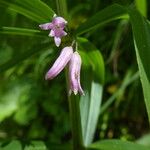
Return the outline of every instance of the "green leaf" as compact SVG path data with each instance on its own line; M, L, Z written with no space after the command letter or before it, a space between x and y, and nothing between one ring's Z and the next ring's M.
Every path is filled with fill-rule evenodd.
M2 0L0 0L0 6L5 7L9 8L8 9L16 12L23 15L28 18L39 23L51 21L49 20L53 17L54 11L43 2L39 0L20 0L22 1L18 0L13 2L9 2Z
M47 148L44 142L42 141L32 141L30 144L25 146L24 150L47 150Z
M3 43L0 47L0 65L4 64L5 63L11 59L13 54L13 50L12 47L9 46L5 43ZM4 49L5 49L5 50L4 51Z
M140 11L143 16L147 16L147 0L135 0L136 6L139 11Z
M3 150L22 150L22 147L20 142L16 140L14 140L12 141L6 145L4 146L0 146L0 149Z
M45 37L46 33L45 35L45 32L37 30L24 28L10 27L3 27L1 28L0 29L0 34L19 35L28 36L32 36Z
M83 63L84 65L89 67L89 66L91 67L93 72L94 72L94 76L102 85L104 82L104 62L101 54L99 50L90 42L87 39L83 38L78 38L77 40L79 44L79 49L82 56L83 54Z
M13 89L9 89L7 93L3 94L1 94L0 103L0 110L1 108L0 117L0 121L4 121L3 120L11 115L16 111L19 98L22 91L22 88L20 86L17 86L13 87Z
M83 80L80 81L83 83L83 87L85 92L85 96L81 96L80 103L81 120L82 128L83 142L85 146L88 146L92 142L96 128L99 114L102 97L103 88L102 84L104 83L104 64L103 59L99 51L87 40L83 38L78 38L79 50L79 54L80 52L83 62ZM89 73L90 71L90 75Z
M1 144L0 147L1 150L47 150L47 148L44 142L42 141L32 141L27 144L28 143L23 143L26 145L24 146L26 147L22 148L21 142L17 141L18 140L14 140L9 143L8 144L4 143Z
M150 149L150 141L149 143L150 139L150 134L147 134L143 136L136 141L139 145L140 144L148 146Z
M150 122L150 26L148 22L138 11L133 9L129 9L130 19L132 26L134 38L134 42L136 51L136 55L139 69L140 76L142 84L145 100L145 102L148 114L149 120Z
M56 0L57 11L58 15L59 15L65 18L66 19L68 19L67 4L67 1L65 0Z
M37 53L42 50L47 49L49 48L50 44L51 43L46 43L44 44L35 45L31 48L26 50L25 52L19 53L16 55L11 59L7 62L1 65L0 66L0 73L16 65L22 61L26 59L31 57L32 55Z
M94 149L105 150L149 150L149 148L145 146L131 142L127 141L116 140L114 139L112 140L102 140L99 142L94 143L89 146L90 149Z
M99 25L110 22L110 21L118 19L125 16L122 15L126 15L126 11L124 7L123 7L119 5L115 4L113 5L108 7L100 11L93 16L85 22L83 23L77 28L76 33L76 34L80 34L88 31L94 28L99 27Z
M16 119L21 120L26 120L31 118L32 113L34 110L34 104L35 103L31 102L30 106L32 105L32 109L31 106L30 109L32 112L30 111L30 114L27 115L27 110L23 117L22 113L21 114L22 116L19 118L18 114L22 111L23 113L24 109L29 108L29 105L24 102L25 100L27 103L30 98L30 93L29 93L31 90L33 85L27 78L23 78L19 80L17 80L17 79L13 81L4 81L4 84L6 84L5 90L3 90L7 92L1 92L0 95L1 95L0 100L0 121L2 121L13 114L17 115L17 118L14 119L18 120ZM21 106L22 102L24 105L24 107Z

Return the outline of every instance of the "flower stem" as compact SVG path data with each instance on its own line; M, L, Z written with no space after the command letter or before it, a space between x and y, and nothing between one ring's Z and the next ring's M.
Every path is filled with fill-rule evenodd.
M83 147L82 136L81 119L80 112L79 101L79 97L77 96L71 95L70 97L68 94L69 110L70 114L71 126L73 142L73 150L84 150L85 148ZM57 10L58 15L59 15L65 18L66 19L68 19L67 8L66 0L56 0ZM66 73L66 77L67 89L69 92L69 86L68 73L68 69L66 69L65 71Z
M85 148L83 146L82 136L81 121L80 110L79 101L79 97L74 95L71 95L71 96L68 94L69 109L71 122L72 137L73 139L73 150L84 150ZM68 92L69 90L69 86L68 73L68 69L65 70L66 75L67 87Z
M81 119L79 105L79 98L77 98L73 95L74 96L70 96L69 101L69 107L71 120L72 128L73 145L73 150L82 150L84 149L82 145L83 145L82 138L81 122Z

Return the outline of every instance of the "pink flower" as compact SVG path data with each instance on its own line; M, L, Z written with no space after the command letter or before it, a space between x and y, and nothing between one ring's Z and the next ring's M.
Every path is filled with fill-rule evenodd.
M58 48L59 47L61 43L61 39L62 37L67 35L68 34L64 31L65 25L66 27L67 22L64 18L60 17L57 17L55 14L52 21L52 22L39 25L40 28L44 30L51 30L49 34L50 37L54 37L55 44Z
M73 53L73 51L72 47L67 47L63 48L59 56L56 61L55 61L53 65L49 70L46 75L45 78L47 80L53 79L55 77L62 71L69 61L70 60Z
M81 63L81 58L78 52L74 52L72 55L72 56L69 63L69 71L70 85L70 89L69 94L73 93L71 92L73 91L75 95L79 92L81 95L84 95L84 92L80 84L80 73L81 65L82 61Z

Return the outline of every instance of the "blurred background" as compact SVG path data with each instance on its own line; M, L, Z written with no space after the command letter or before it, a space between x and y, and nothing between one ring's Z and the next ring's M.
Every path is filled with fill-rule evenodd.
M61 144L70 143L71 139L71 135L68 104L65 78L64 71L52 81L45 81L44 78L45 74L59 54L58 50L51 41L52 39L46 36L47 32L41 36L37 35L33 36L24 35L4 34L0 29L0 141L8 141L14 139L22 140L26 142L32 140L41 140L47 143L56 143ZM95 136L95 140L108 138L107 139L115 138L134 141L149 133L149 128L148 121L141 84L139 78L138 71L133 42L131 27L128 20L122 20L118 21L114 21L98 28L98 30L93 30L85 34L84 37L88 38L101 52L104 58L106 74L105 75L105 83L102 103L102 107ZM68 11L70 15L70 25L71 31L74 31L80 23L84 21L100 10L114 3L118 3L125 6L133 6L137 4L132 0L80 0L73 1L67 0L68 7ZM39 30L38 24L35 22L5 7L1 7L0 3L0 27L16 27L29 28ZM54 0L42 0L56 12L56 5ZM147 19L150 15L149 10L147 10ZM147 7L148 9L150 5L148 0ZM85 73L82 71L81 75Z

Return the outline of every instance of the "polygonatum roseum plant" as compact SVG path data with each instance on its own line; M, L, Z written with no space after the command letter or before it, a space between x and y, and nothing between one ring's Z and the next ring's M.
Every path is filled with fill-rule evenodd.
M56 60L53 65L46 74L45 77L46 80L48 80L52 79L58 75L66 66L69 62L69 87L70 87L69 91L69 95L71 95L72 91L75 95L79 92L82 95L84 95L84 92L81 86L80 81L80 77L81 61L82 63L81 58L79 54L76 50L77 50L77 47L74 53L73 48L74 47L70 46L63 48L59 56ZM49 34L50 37L54 37L55 44L58 48L60 46L62 37L67 35L68 34L64 31L66 24L67 26L67 21L62 17L54 15L52 22L39 25L40 28L44 30L51 30ZM72 46L74 43L74 40L73 42Z
M129 150L149 150L149 143L143 141L150 135L143 136L142 131L150 131L147 127L148 120L145 111L146 108L150 120L150 40L149 9L148 0L136 0L131 3L131 0L127 0L125 6L116 4L110 5L110 2L104 1L93 1L87 0L83 3L79 1L55 0L57 1L35 0L0 0L1 13L0 32L2 35L0 49L0 73L13 66L14 68L1 75L0 96L0 107L2 106L0 117L1 122L6 119L5 123L1 125L0 144L0 149L7 149L11 150L32 147L39 150L39 145L46 149L84 150L91 149L116 150L120 149ZM29 27L33 20L33 26L35 25L34 21L40 23L39 27L43 30L46 30L50 33L46 34L54 41L55 46L60 47L61 52L58 57L45 75L45 80L52 80L64 69L68 67L66 76L68 89L68 97L63 91L65 84L61 84L51 85L51 93L44 83L37 84L37 80L41 72L45 67L46 62L43 62L43 58L47 57L51 52L49 48L49 39L43 42L42 38L46 39L44 34L35 29L3 26L7 24L10 25L21 24ZM125 104L125 109L132 99L136 102L133 111L140 109L144 113L138 114L133 113L133 123L137 123L141 128L140 133L143 137L139 139L131 133L125 134L123 133L119 134L119 139L102 139L106 137L113 138L122 130L123 127L112 124L116 127L110 130L109 122L113 122L113 117L112 112L119 115L121 104ZM2 34L28 36L33 37L28 39L28 47L24 42L25 37L21 38L18 45L18 39L14 40L8 39ZM11 134L13 129L8 130L7 122L11 123L15 125L22 125L28 127L24 129L14 130L15 135ZM129 60L133 58L132 54L133 44L130 44L131 37L129 31L133 30L133 38L137 62ZM28 61L19 65L19 63L38 51L42 51L39 56L34 57L32 61ZM84 84L84 92L80 83L80 72L83 60L84 77L82 81ZM141 96L141 89L142 87L146 107L141 107L142 101L138 102L137 96ZM114 25L108 24L113 30L106 30L106 27L102 27L97 31L98 26L103 26L107 23L116 20ZM102 48L105 56L106 66L106 75L104 61L100 51L96 47ZM131 83L137 84L140 77L142 85L136 89ZM108 89L112 83L118 88L114 91ZM123 119L131 119L129 114L124 112ZM24 135L31 139L32 141L25 141L21 139ZM35 136L35 131L40 127L42 130ZM57 130L58 124L62 124L63 128ZM33 141L34 137L40 139L45 141ZM118 103L118 97L126 101ZM125 141L131 138L137 141L133 142ZM22 16L26 17L32 21L23 20ZM67 124L69 115L71 120L71 124ZM118 62L118 68L111 67ZM84 95L85 90L85 96L73 96L79 94ZM104 82L106 76L106 86L104 88ZM60 16L53 15L56 11ZM102 104L103 95L103 91L105 100ZM108 5L108 7L101 10L102 7ZM123 49L123 55L118 55ZM135 128L135 134L140 130ZM123 126L130 130L125 123ZM124 94L120 97L120 90ZM49 22L44 20L52 18ZM69 110L66 109L67 101ZM53 139L53 134L58 133ZM35 61L35 69L32 67ZM120 122L123 118L117 118ZM107 126L103 130L103 124ZM70 19L67 24L66 18ZM48 125L43 124L44 120ZM119 107L115 107L116 102ZM72 142L70 135L72 132ZM115 77L116 70L118 75ZM54 98L55 101L49 101ZM26 134L27 131L32 134ZM8 142L9 138L13 140ZM31 75L30 71L34 70ZM137 122L134 121L136 116ZM101 141L94 142L98 139ZM34 101L30 103L30 99ZM113 3L117 0L112 0ZM82 60L80 55L82 53ZM95 137L95 130L97 132ZM125 42L126 38L128 43ZM65 108L64 112L61 111ZM8 89L8 92L4 91ZM133 91L139 91L139 93ZM16 138L21 140L15 140ZM52 133L47 132L52 131Z

